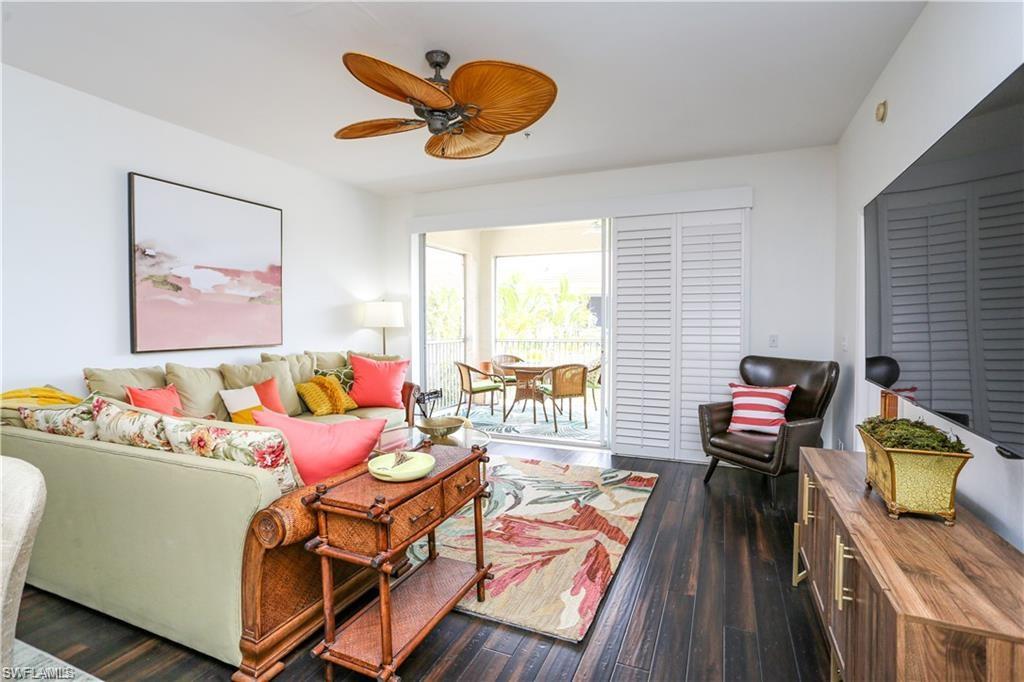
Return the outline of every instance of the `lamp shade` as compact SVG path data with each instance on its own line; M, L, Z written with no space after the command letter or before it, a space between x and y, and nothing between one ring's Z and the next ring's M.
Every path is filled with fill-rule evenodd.
M382 301L371 301L364 304L364 326L372 328L399 328L404 326L404 321L402 305L400 302Z

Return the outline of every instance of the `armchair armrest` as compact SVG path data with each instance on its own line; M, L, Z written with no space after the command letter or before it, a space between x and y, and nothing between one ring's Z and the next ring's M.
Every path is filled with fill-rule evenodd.
M415 415L415 411L416 401L421 392L421 388L417 384L410 382L405 382L402 391L402 399L406 414L406 423L410 426L414 425Z
M731 401L724 401L716 403L703 404L698 407L699 419L702 436L705 441L713 435L727 430L732 417L733 406Z
M799 452L801 447L818 447L821 443L821 433L823 426L823 418L809 418L788 422L781 427L776 445L776 452L782 455L778 460L783 472L797 470L799 459Z

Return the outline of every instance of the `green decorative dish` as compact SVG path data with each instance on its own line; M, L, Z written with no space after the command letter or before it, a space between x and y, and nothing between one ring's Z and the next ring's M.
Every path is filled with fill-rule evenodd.
M415 423L416 428L422 432L433 437L442 438L450 435L461 428L465 425L465 420L460 417L437 417L421 419Z
M392 482L401 482L419 479L429 474L435 466L435 458L425 452L410 451L408 452L386 453L369 460L368 465L369 474L380 480ZM404 455L405 461L395 465L396 459Z

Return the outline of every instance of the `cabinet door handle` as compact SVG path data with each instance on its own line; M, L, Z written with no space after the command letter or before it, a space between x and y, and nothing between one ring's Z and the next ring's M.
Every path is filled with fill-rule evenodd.
M409 518L410 523L414 524L418 522L425 517L431 514L435 510L435 506L431 504L431 506L416 515L414 515Z
M810 508L810 490L814 489L817 487L811 480L808 474L803 474L803 508L802 512L803 522L806 526L810 520L815 518L815 514Z
M475 482L476 479L470 478L460 484L456 484L455 488L456 488L457 492L461 494L463 490Z
M849 548L844 545L841 540L841 536L837 534L834 555L834 597L838 610L842 612L844 602L849 601L854 601L854 597L851 596L852 590L844 587L844 563L846 559L853 559L855 555L847 552Z

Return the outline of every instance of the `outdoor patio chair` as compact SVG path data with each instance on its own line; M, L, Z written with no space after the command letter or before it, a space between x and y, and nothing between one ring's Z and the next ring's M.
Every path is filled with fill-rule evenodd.
M460 362L455 361L455 364L459 373L460 391L459 400L456 410L457 415L461 407L463 396L466 396L467 404L466 418L470 416L473 397L477 395L490 393L490 409L492 416L494 412L494 394L500 391L502 396L502 408L503 422L505 418L506 385L504 376L487 372ZM473 378L476 376L483 377L478 379Z
M512 363L523 362L523 359L517 356L508 354L500 354L492 357L491 364L496 373L502 376L507 384L516 384L516 378L514 370L505 366Z
M541 376L539 388L544 395L552 400L553 408L552 412L554 424L554 432L558 432L557 416L561 410L559 404L563 399L568 399L569 405L568 412L570 421L572 417L572 398L583 397L584 423L584 428L588 428L587 406L586 397L588 368L581 364L567 364L551 368Z

